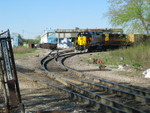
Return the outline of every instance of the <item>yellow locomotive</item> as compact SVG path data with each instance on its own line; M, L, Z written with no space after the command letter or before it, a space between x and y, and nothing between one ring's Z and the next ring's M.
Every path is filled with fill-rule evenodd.
M81 32L77 35L79 36L75 39L75 51L78 51L83 52L81 51L86 52L88 51L90 42L91 36L88 32Z
M123 46L127 43L126 36L123 34L117 34L117 33L115 34L107 32L93 32L88 31L86 32L81 32L79 33L77 38L75 40L75 51L85 52L90 51L99 51L109 49L117 48L121 46Z

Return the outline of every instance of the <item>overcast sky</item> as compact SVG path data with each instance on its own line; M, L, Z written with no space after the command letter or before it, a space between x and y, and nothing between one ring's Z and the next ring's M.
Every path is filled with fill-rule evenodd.
M91 28L111 28L111 26L109 23L108 18L104 16L108 10L109 3L108 5L107 0L1 0L0 5L0 30L6 31L4 30L10 29L11 32L20 33L25 38L34 38L38 35L40 35L47 29L73 29L76 27L78 27L82 29Z

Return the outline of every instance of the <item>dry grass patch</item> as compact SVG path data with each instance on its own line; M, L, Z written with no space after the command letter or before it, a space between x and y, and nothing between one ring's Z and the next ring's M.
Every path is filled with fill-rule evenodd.
M35 49L23 47L24 46L18 46L20 47L13 48L14 53L16 54L20 54L31 53L35 51Z

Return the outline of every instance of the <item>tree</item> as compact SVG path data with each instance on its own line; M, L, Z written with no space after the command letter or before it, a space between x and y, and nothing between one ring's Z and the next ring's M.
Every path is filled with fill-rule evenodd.
M37 40L41 40L41 36L39 35L34 38Z
M110 7L108 13L107 13L110 18L110 23L114 26L121 26L125 28L129 31L143 33L149 34L150 32L150 0L108 0L109 4L110 2Z
M39 42L39 40L33 39L23 39L23 42L25 42L29 44L38 44Z

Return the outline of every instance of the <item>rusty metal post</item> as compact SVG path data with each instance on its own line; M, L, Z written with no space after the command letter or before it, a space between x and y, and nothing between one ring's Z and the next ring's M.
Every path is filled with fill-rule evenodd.
M11 44L11 40L9 30L7 30L7 31L1 34L0 35L1 54L2 56L1 60L1 64L2 76L3 90L5 99L5 103L7 107L7 109L6 107L8 113L11 113L11 110L16 109L20 109L21 113L25 113L23 105L21 101L21 98L19 86L17 75L14 59L13 52Z

